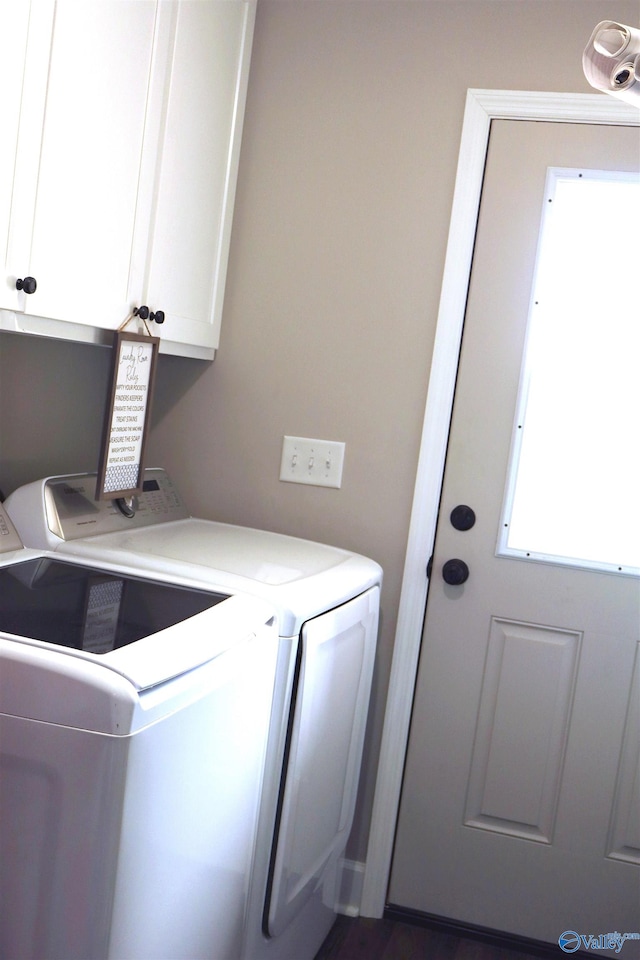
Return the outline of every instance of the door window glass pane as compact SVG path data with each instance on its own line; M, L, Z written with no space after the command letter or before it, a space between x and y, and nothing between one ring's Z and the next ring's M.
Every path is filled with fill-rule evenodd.
M640 574L640 284L640 173L631 174L551 168L548 175L519 402L498 554Z

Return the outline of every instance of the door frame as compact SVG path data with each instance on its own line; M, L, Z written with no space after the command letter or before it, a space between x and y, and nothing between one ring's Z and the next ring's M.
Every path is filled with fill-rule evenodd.
M361 916L382 917L386 898L412 705L408 691L414 691L428 589L426 570L435 536L460 349L490 130L493 119L528 120L633 126L640 126L640 109L604 94L588 94L468 89L466 101L435 340L430 373L401 592L360 909Z

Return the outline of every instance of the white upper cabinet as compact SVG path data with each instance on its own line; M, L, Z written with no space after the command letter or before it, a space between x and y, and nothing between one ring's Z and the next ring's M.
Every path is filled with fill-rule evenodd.
M153 334L160 336L162 352L212 359L218 341L256 0L227 0L34 0L0 4L0 75L3 91L0 118L11 147L0 158L0 244L6 222L5 275L0 294L0 328L100 343L109 342L107 331L117 328L135 307L146 305L152 313L164 312L164 325L150 324ZM16 281L32 277L38 286L32 294L16 288Z
M16 281L28 276L31 229L36 191L53 10L52 3L42 2L38 23L30 23L30 3L4 2L0 5L0 128L3 142L0 154L0 250L4 275L0 287L0 308L23 309L26 296L17 290ZM17 274L12 275L13 261L17 257ZM32 65L27 69L27 54Z
M53 4L32 2L22 90L22 101L9 227L7 288L15 287L15 278L34 277L38 286L33 294L19 293L17 309L60 321L116 328L127 315L131 291L132 248L144 138L146 105L150 86L156 12L155 3L106 0L83 2L64 0Z
M153 308L167 312L163 334L169 339L180 332L186 341L216 348L219 337L245 101L255 4L222 0L184 0L178 4L173 45L173 67L166 105L166 121L156 185L153 242L146 272L144 296Z

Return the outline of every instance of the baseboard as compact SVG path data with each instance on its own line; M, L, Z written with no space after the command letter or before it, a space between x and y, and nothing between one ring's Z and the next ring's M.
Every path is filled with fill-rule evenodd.
M541 957L558 959L562 954L558 944L515 935L505 932L464 923L448 918L431 915L393 905L386 905L383 917L387 919L422 926L455 936L487 943L499 948ZM571 956L577 960L584 960L590 955L585 951L575 951ZM592 954L590 960L594 960Z
M338 902L336 912L342 915L353 917L359 916L364 880L365 863L356 861L344 859L340 861L340 882Z

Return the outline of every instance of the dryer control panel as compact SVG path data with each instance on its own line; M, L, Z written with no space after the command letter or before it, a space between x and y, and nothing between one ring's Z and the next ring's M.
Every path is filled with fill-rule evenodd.
M46 548L55 548L59 542L128 530L188 518L189 514L175 486L162 468L147 468L144 474L143 491L136 499L135 509L130 516L125 515L114 500L98 501L94 500L96 473L52 477L23 486L8 497L6 503L7 510L24 542Z

